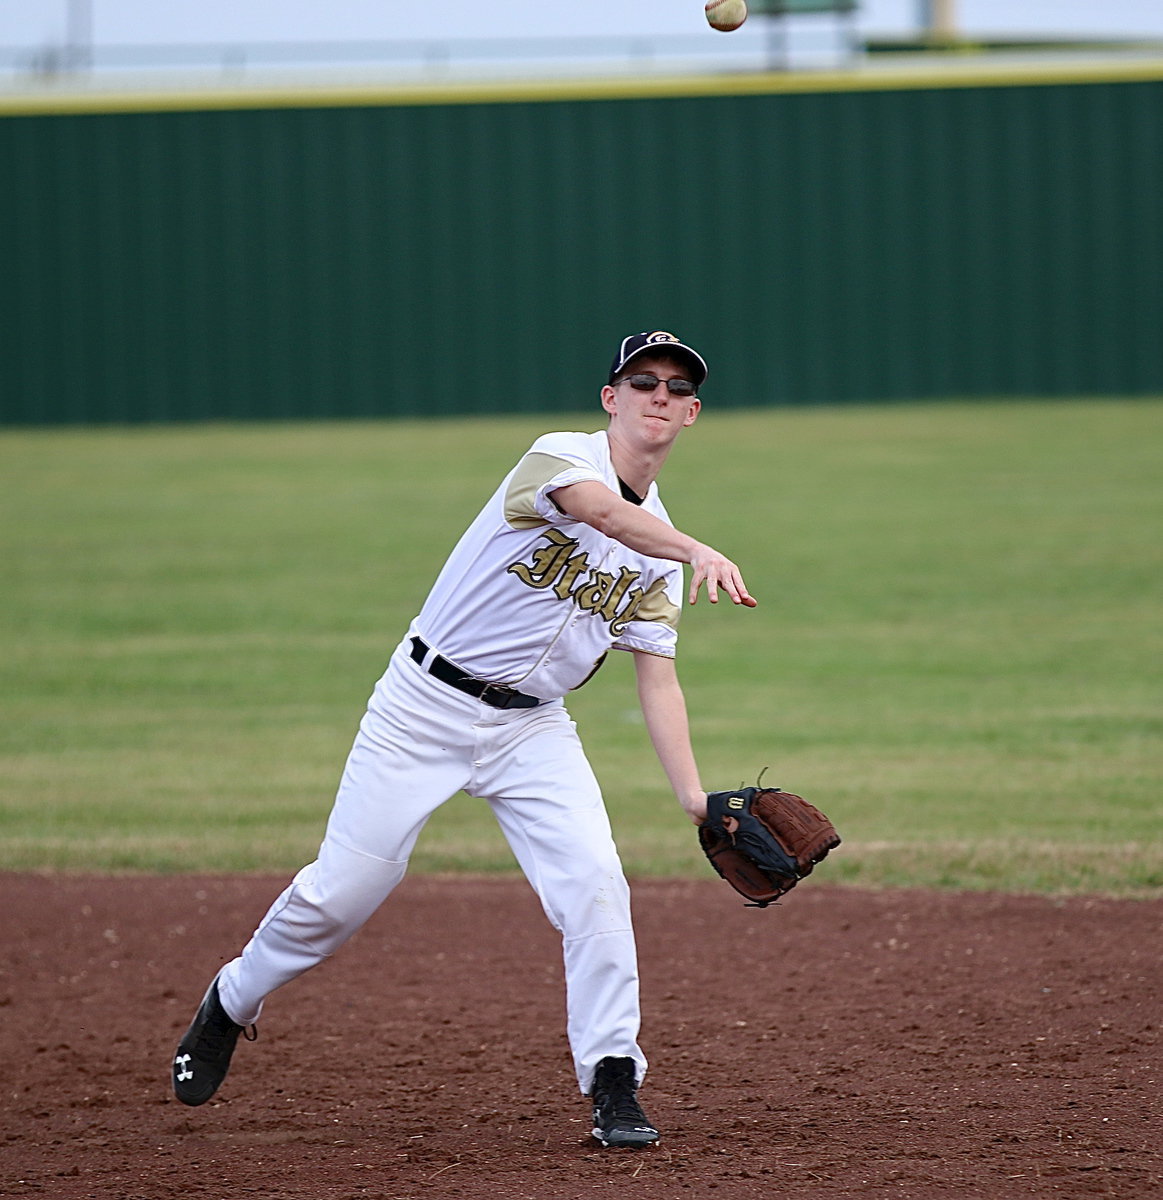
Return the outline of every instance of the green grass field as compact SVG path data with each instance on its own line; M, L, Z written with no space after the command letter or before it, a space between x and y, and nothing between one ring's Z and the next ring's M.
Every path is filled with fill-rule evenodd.
M676 449L661 482L674 521L737 558L761 607L752 611L701 604L684 612L680 659L697 752L710 787L765 780L806 793L834 818L846 842L819 871L827 881L1145 895L1163 888L1163 632L1163 402L1110 400L727 412L707 411ZM292 870L314 855L346 751L370 689L457 535L530 439L547 427L597 428L597 413L553 419L0 432L0 629L0 869ZM630 874L707 874L690 827L669 795L637 714L629 656L619 655L571 703L601 779ZM415 869L512 870L510 856L483 804L458 796L437 815L422 838Z

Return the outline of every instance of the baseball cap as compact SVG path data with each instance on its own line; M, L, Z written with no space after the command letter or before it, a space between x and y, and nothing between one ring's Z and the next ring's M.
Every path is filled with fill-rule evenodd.
M632 359L645 353L662 351L685 359L691 367L696 388L704 382L708 373L707 365L699 354L672 334L664 331L635 333L623 339L613 360L609 377L610 384L621 373Z

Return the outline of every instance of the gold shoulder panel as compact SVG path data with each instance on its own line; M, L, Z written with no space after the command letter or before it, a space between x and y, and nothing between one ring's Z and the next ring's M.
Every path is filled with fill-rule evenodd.
M558 474L574 465L566 460L549 454L533 451L524 457L514 473L504 497L503 510L505 521L514 529L533 529L546 526L550 523L537 512L535 505L536 494L542 486Z

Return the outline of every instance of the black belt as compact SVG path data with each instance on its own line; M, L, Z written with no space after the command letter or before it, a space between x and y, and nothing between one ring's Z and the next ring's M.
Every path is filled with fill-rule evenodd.
M510 686L492 683L464 675L462 670L438 654L434 654L427 667L427 672L448 685L480 700L488 705L502 709L535 707L543 703L540 699L520 692ZM418 636L411 637L411 658L422 666L431 649Z

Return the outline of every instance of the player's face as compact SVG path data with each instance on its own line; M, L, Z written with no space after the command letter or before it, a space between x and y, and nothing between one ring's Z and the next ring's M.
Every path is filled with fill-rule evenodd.
M644 356L633 361L631 370L616 384L602 389L602 404L611 417L611 426L627 431L632 430L651 441L668 442L673 440L683 428L693 423L701 407L701 402L697 396L673 395L666 384L671 379L692 380L690 371L679 363ZM651 390L636 388L630 381L630 376L640 377L645 375L654 377L659 381Z

